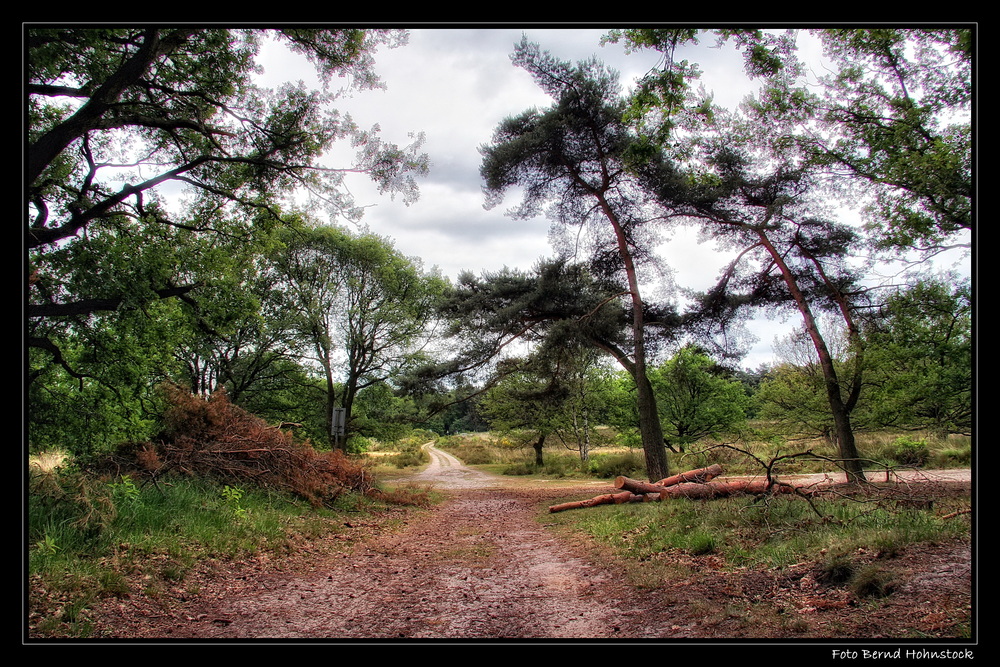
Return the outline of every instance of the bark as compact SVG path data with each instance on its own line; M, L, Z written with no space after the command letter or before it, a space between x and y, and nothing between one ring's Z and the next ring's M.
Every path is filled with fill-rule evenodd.
M708 467L689 471L660 480L656 484L663 486L670 486L686 482L695 482L702 483L707 482L721 475L723 471L721 465L714 464Z
M161 39L159 30L151 29L145 31L142 46L118 70L110 75L94 92L88 101L70 117L41 136L28 150L27 183L33 183L47 166L71 143L97 124L101 118L117 101L126 88L135 84L158 58L175 50L193 33L195 29L186 29L174 31Z
M633 317L632 327L633 331L634 352L632 373L637 389L637 403L639 423L646 463L646 470L650 481L666 477L669 473L668 461L654 392L646 373L645 336L645 326L642 301L639 289L637 274L625 232L617 215L601 192L598 196L599 204L614 229L620 257L624 264L631 296Z
M770 484L765 480L734 480L725 482L714 481L702 484L698 483L684 483L664 488L660 491L660 500L675 498L709 499L748 494L755 495L761 495L771 493L800 493L811 495L818 489L811 485L796 486L789 484Z
M27 308L27 314L29 318L60 317L91 314L96 312L115 311L126 301L124 296L117 297L87 299L74 302L41 304L29 304ZM203 283L196 283L190 285L152 290L157 298L163 299L182 296L200 287Z
M543 447L546 436L545 434L541 434L538 439L533 446L535 453L535 464L540 467L544 465L543 460Z
M802 316L808 333L818 354L824 375L826 391L834 422L842 465L847 475L847 481L853 483L862 483L866 481L862 463L857 449L850 417L850 406L844 402L841 391L841 386L832 357L815 321L807 300L799 287L791 270L763 230L756 230L759 239L778 267L789 290Z
M705 483L722 474L722 467L718 464L714 464L710 467L693 470L666 478L654 483L637 480L622 476L617 477L614 484L615 488L632 491L634 493L660 493L663 488L683 483Z
M585 500L550 506L550 513L605 504L618 504L628 502L646 502L676 498L711 499L747 494L755 495L774 494L794 494L810 496L822 491L827 487L813 484L798 485L761 479L749 480L709 481L722 473L722 467L716 463L708 467L689 471L651 483L620 476L615 481L615 488L624 489L620 492L601 495Z
M619 493L607 494L600 495L586 500L569 502L551 506L549 508L550 513L554 513L572 509L591 507L604 504L619 504L633 502L648 502L660 499L656 494L634 494L629 491L624 491Z

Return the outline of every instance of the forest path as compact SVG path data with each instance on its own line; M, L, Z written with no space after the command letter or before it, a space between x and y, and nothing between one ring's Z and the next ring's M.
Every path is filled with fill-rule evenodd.
M615 564L597 562L593 544L587 550L552 532L539 521L546 506L560 499L595 496L594 485L533 487L469 469L449 454L428 446L433 464L409 480L433 485L448 496L446 501L414 516L397 532L376 532L339 554L310 556L308 542L293 555L301 565L295 572L253 571L214 579L206 590L173 613L143 617L122 613L113 636L184 639L233 639L382 640L591 638L654 639L787 636L789 630L781 625L750 622L735 610L773 603L802 622L793 632L798 636L853 636L879 626L890 636L906 636L914 628L933 632L941 622L925 610L968 605L971 558L968 542L928 545L896 559L907 580L915 582L874 612L859 613L838 588L816 590L808 568L768 571L725 572L714 567L671 586L638 590ZM363 522L345 524L350 529L365 530ZM935 586L915 585L934 576Z

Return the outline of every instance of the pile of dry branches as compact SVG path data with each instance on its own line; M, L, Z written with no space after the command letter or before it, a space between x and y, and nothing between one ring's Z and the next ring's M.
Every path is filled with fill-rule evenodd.
M224 391L217 392L205 400L179 387L168 386L164 388L169 407L164 415L165 429L156 443L145 443L136 456L153 481L169 471L216 479L228 483L274 488L293 493L317 506L329 502L346 491L365 493L372 489L372 479L364 467L352 461L339 451L319 452L307 442L296 442L290 434L230 403Z

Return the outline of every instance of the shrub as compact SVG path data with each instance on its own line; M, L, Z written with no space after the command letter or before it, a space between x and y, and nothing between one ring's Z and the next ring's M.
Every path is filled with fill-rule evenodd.
M537 470L536 466L532 463L523 461L510 464L503 469L502 474L512 476L521 476L534 474Z
M920 440L914 440L904 436L894 441L891 453L892 458L898 463L904 465L919 466L923 466L929 458L930 454L926 441Z
M475 445L467 445L450 450L463 461L466 465L482 465L496 462L496 457L489 447L477 444Z
M372 439L357 434L353 434L345 443L345 450L351 454L361 454L377 448L377 443Z
M409 450L401 452L393 456L389 459L392 465L401 469L412 466L419 466L427 461L428 455L423 451L419 449L415 450Z
M631 450L622 454L592 455L589 467L590 472L600 478L612 478L620 476L636 477L644 470L644 464L640 457Z
M963 447L950 447L934 452L932 456L933 464L937 467L944 467L956 465L965 466L970 464L972 459L972 451L970 446Z
M565 477L569 468L573 464L568 464L564 458L549 455L546 459L541 471L544 475L558 478Z

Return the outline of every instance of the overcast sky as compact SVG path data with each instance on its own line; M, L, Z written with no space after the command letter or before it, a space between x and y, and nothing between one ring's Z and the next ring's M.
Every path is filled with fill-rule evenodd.
M494 128L502 119L533 107L545 108L553 102L537 87L528 73L511 65L510 55L523 34L560 59L574 62L595 56L619 72L626 87L658 63L658 54L652 50L627 54L622 44L599 45L606 29L455 28L447 29L411 29L407 46L378 50L375 67L386 90L364 91L337 102L337 108L350 113L361 127L380 126L385 140L401 144L409 143L408 133L425 133L424 149L431 161L430 175L420 180L420 201L409 206L379 195L367 180L359 178L348 183L359 204L368 206L363 222L372 232L391 238L402 253L422 259L426 270L434 266L453 281L463 269L478 273L507 266L527 270L540 258L554 254L548 240L549 223L546 219L512 220L503 212L517 201L510 199L496 209L485 211L479 171L481 157L477 148L490 141ZM703 73L701 80L718 104L732 109L752 90L742 70L742 57L731 48L715 48L711 36L678 56L698 63ZM694 232L679 231L660 246L659 252L682 286L701 290L711 284L728 257L694 241ZM261 51L265 70L261 85L275 86L288 79L315 83L311 66L280 47L268 46ZM784 323L758 322L753 329L760 341L743 363L749 368L770 361L773 337L799 323L792 319Z

